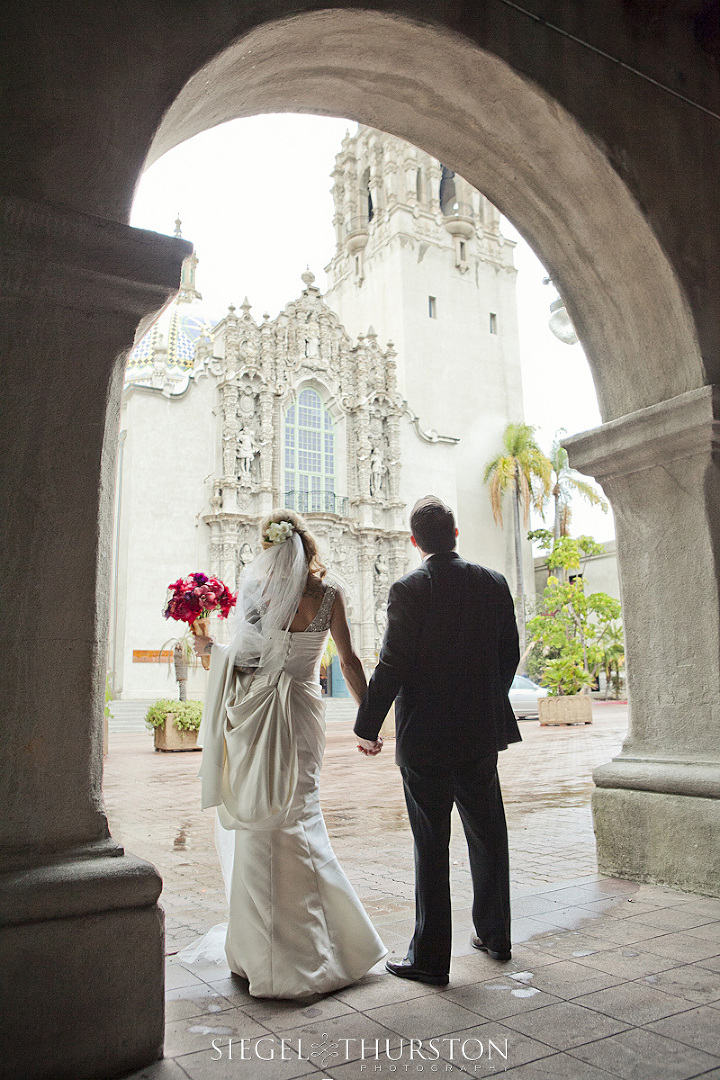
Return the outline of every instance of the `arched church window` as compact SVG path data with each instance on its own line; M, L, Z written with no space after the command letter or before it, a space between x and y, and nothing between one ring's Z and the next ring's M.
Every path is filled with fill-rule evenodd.
M362 188L368 222L373 220L374 215L374 209L372 195L370 188L370 170L368 167L363 175Z
M319 394L313 388L305 388L301 392L296 402L289 406L285 419L285 488L287 505L301 512L334 512L335 468L335 435L333 419L323 404Z

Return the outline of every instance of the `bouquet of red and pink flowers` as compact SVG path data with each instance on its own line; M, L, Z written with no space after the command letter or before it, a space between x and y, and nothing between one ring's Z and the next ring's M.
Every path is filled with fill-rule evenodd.
M194 572L184 579L179 579L169 586L167 602L163 612L164 617L187 623L195 635L207 635L208 626L207 621L211 612L219 610L219 618L227 618L237 599L237 595L232 593L225 584L215 577L210 577L200 572ZM209 667L209 658L204 656L200 658L205 668Z

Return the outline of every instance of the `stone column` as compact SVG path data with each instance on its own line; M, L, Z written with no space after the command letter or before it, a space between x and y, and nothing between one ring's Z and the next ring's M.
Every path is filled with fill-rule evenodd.
M437 213L440 209L440 187L442 175L442 169L440 163L435 159L431 159L428 169L428 180L430 191L430 203L432 211Z
M408 152L404 160L405 184L405 189L403 201L414 206L417 202L417 171L418 165L417 160L413 153Z
M375 640L374 564L375 560L375 534L363 531L360 535L359 568L360 624L360 634L359 651L366 673L371 673L375 666L376 661Z
M9 198L1 201L3 408L1 546L7 608L2 623L2 675L0 872L0 1035L3 1076L28 1080L64 1077L100 1079L141 1067L161 1055L163 1039L163 914L157 903L162 883L153 866L124 852L110 837L102 800L102 725L106 671L115 466L124 359L140 320L163 305L177 288L182 260L192 251L189 244L100 219Z
M270 389L264 388L259 395L260 413L260 458L261 480L260 487L262 491L271 492L273 488L273 460L274 448L273 443L274 425L273 421L274 403L274 396Z
M572 466L597 478L611 499L616 520L631 709L629 735L618 758L596 770L593 804L600 870L636 880L659 881L710 894L720 894L720 474L720 388L707 386L612 422L566 441Z

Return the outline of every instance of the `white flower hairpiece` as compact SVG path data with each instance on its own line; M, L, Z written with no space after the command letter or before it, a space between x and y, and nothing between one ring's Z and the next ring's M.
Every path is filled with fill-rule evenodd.
M267 542L278 545L283 543L291 536L294 531L294 525L290 522L285 520L280 522L273 522L268 526L262 538Z

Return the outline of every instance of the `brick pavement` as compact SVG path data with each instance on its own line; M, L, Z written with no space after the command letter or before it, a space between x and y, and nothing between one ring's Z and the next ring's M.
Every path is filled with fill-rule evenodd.
M720 902L663 888L601 878L596 869L589 801L592 769L618 752L628 717L624 706L597 703L592 727L542 728L535 722L522 723L524 742L501 755L501 772L510 832L514 949L512 962L500 966L469 948L470 879L462 833L456 821L451 852L455 930L450 987L437 989L395 979L378 968L356 986L309 1003L271 1002L250 998L245 984L221 965L184 967L173 956L183 945L225 917L224 892L212 841L212 813L198 811L198 754L156 755L146 734L112 735L105 773L105 792L112 834L132 852L152 860L164 878L168 954L166 1060L134 1075L134 1080L287 1079L304 1076L359 1080L364 1077L439 1073L478 1077L507 1069L514 1080L566 1077L570 1080L684 1080L694 1076L720 1079ZM348 722L330 723L321 794L333 847L390 951L403 956L413 922L412 844L406 821L400 779L390 750L370 760L356 754Z

